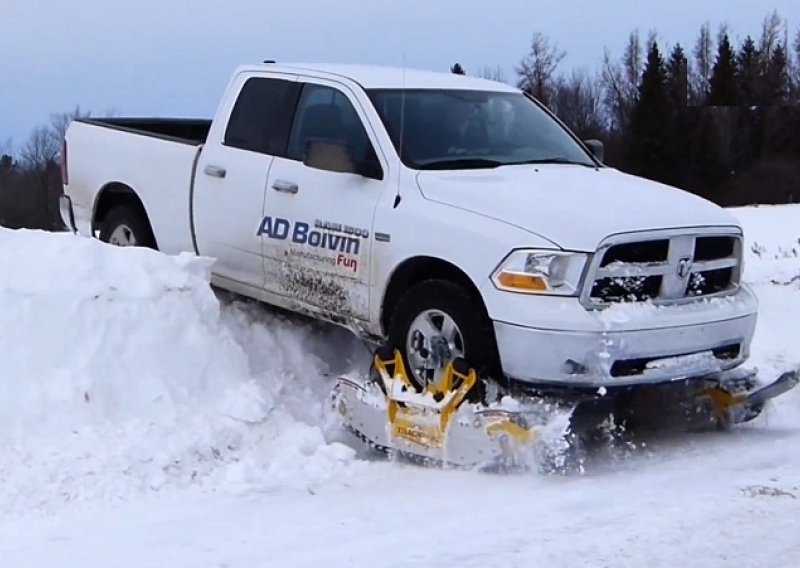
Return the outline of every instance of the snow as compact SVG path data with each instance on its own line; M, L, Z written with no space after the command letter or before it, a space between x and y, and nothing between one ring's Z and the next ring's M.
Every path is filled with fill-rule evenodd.
M599 458L580 476L498 475L431 469L378 458L337 433L326 417L327 396L336 373L360 368L368 358L366 350L346 333L212 292L206 280L211 261L108 246L72 236L0 230L0 552L0 565L26 568L37 566L369 566L797 566L800 561L800 394L796 390L775 401L759 420L734 431L655 439L645 446ZM768 376L800 363L797 328L800 309L800 245L800 206L733 209L744 224L748 243L745 277L760 298L760 318L751 363Z
M240 484L261 479L283 486L298 477L306 482L329 477L355 453L345 446L327 444L320 426L323 406L320 390L331 387L323 361L310 354L315 339L310 330L272 318L254 322L238 304L223 310L208 283L209 260L183 256L174 258L143 250L124 251L72 235L0 231L0 266L4 267L0 296L0 329L4 330L0 350L0 513L51 511L70 501L125 500L167 487L214 486L228 479Z

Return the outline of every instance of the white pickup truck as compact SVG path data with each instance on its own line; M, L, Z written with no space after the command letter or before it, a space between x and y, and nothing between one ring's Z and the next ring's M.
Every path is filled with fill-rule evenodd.
M757 299L741 280L743 237L739 224L726 211L695 196L603 166L601 142L581 142L541 104L511 86L464 76L401 69L327 65L283 65L268 62L236 69L213 120L151 119L76 120L67 131L63 153L62 217L71 230L115 244L152 247L169 254L187 251L216 259L212 277L214 285L281 307L346 326L366 338L388 342L401 350L417 384L438 379L446 363L459 355L488 375L525 384L594 388L657 383L737 367L747 359L757 316Z

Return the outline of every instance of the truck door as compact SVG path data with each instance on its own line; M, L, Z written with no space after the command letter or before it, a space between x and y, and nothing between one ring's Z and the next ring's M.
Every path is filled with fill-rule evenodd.
M291 127L285 156L275 158L269 173L264 219L260 231L263 237L267 289L337 321L343 318L367 320L369 316L370 261L373 241L372 228L374 213L384 186L384 169L374 151L377 146L368 129L364 111L355 95L345 86L320 79L299 79L303 84ZM337 166L344 148L359 172ZM310 159L312 151L317 158L326 151L331 159Z
M214 273L230 281L234 288L237 284L262 289L264 284L262 241L258 231L263 215L267 177L274 155L282 153L285 147L293 108L299 91L295 76L265 76L239 75L232 83L227 92L237 100L226 106L231 110L217 115L197 165L192 204L192 209L197 247L200 254L215 258Z

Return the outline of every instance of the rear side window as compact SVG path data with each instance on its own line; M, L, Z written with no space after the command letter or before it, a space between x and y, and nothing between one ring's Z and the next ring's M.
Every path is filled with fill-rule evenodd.
M225 134L223 145L276 156L285 156L292 114L300 88L297 83L278 79L264 78L250 78L244 84L232 111Z

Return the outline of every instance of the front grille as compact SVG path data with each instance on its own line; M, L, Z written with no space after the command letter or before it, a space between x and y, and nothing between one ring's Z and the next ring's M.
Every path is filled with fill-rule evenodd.
M593 282L591 297L601 299L606 302L618 303L627 302L646 301L658 297L663 278L662 276L634 276L632 277L613 277L601 278Z
M604 255L601 264L601 268L615 263L638 264L643 264L663 262L668 259L669 245L670 241L666 239L655 240L627 243L611 246Z
M733 277L733 268L722 268L724 269L711 270L692 273L687 286L687 296L702 296L724 292L729 288Z
M668 303L726 293L736 288L740 276L741 238L736 235L684 235L614 243L601 248L590 274L588 289L588 301L594 305L649 301Z

